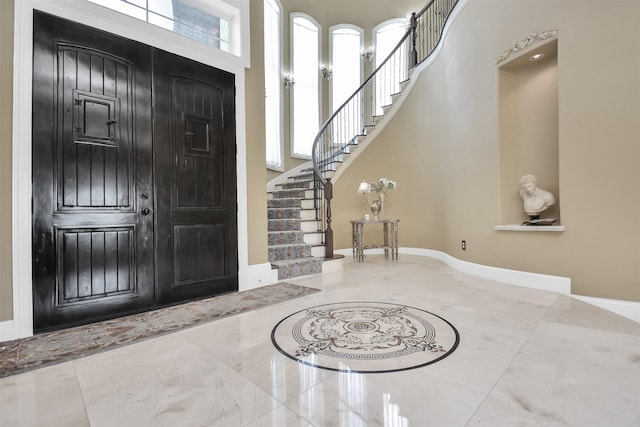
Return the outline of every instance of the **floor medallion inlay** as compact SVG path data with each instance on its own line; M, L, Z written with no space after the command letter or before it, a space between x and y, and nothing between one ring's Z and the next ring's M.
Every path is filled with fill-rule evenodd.
M459 333L448 321L427 311L403 305L375 302L343 302L312 307L289 315L278 323L272 331L272 341L276 348L287 357L307 365L330 370L368 373L391 372L422 367L439 361L451 354L458 347Z

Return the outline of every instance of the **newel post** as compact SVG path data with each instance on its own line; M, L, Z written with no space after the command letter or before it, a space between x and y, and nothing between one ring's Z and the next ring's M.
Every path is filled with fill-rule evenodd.
M331 227L332 216L331 211L331 200L333 196L333 185L330 178L327 178L327 181L324 186L324 197L326 201L326 218L325 241L325 258L329 259L333 258L333 250L334 246L333 235L333 231Z
M418 56L416 47L417 35L417 21L416 14L414 11L411 16L410 22L411 36L411 45L409 69L414 68L417 64L418 60Z

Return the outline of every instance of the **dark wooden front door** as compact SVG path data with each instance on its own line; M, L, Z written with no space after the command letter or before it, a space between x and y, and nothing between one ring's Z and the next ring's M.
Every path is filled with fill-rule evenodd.
M157 176L157 255L163 262L158 264L158 299L162 304L237 290L237 242L235 120L235 78L233 74L211 68L185 58L177 62L175 56L155 49L154 56L155 133Z
M154 63L154 58L163 58L165 66L195 68L191 61L159 51L148 46L41 13L34 13L33 173L33 273L34 329L38 331L80 324L153 308L165 304L237 289L237 243L235 201L235 150L232 162L227 150L235 148L233 74L229 88L221 89L219 71L199 64L200 79L196 82L188 72L178 79ZM176 108L175 99L195 103L194 89L202 96L212 96L216 88L224 95L210 112L179 106L185 113L185 141L158 134L162 121L175 130L180 123L170 116ZM197 162L196 176L190 175L192 153L206 161ZM230 215L230 192L233 197L233 219ZM182 166L172 160L174 155L180 157ZM229 85L229 75L225 74L224 84ZM170 271L174 280L164 277ZM159 142L154 142L154 129Z

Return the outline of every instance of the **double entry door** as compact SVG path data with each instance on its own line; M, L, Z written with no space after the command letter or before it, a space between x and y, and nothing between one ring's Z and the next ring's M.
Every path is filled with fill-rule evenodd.
M33 115L33 284L34 330L41 331L75 325L238 290L236 185L235 112L235 76L161 50L37 11L34 16Z

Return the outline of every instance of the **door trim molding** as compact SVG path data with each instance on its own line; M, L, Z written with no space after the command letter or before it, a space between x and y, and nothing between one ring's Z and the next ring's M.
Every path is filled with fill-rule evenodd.
M12 263L13 285L13 339L33 335L31 224L32 220L31 209L32 186L31 182L32 170L32 126L31 113L32 91L32 64L33 26L32 21L33 9L29 1L15 1L14 44L13 91L14 95L13 104L12 183Z
M13 284L13 337L4 337L10 328L0 328L0 340L21 338L33 335L32 276L31 202L32 150L32 69L33 31L32 16L35 9L100 29L105 29L164 50L175 52L181 46L161 28L139 31L131 28L130 18L116 19L115 15L101 7L82 0L55 2L44 0L21 0L15 2L14 29L14 52L12 165L12 262ZM234 74L236 78L236 108L238 235L238 267L239 285L241 289L265 285L253 274L249 273L248 256L247 205L245 76L244 65L237 58L231 61L232 56L199 52L195 49L181 49L180 55ZM131 36L131 34L145 34L144 38ZM248 279L255 283L239 283ZM146 24L141 21L134 26Z

